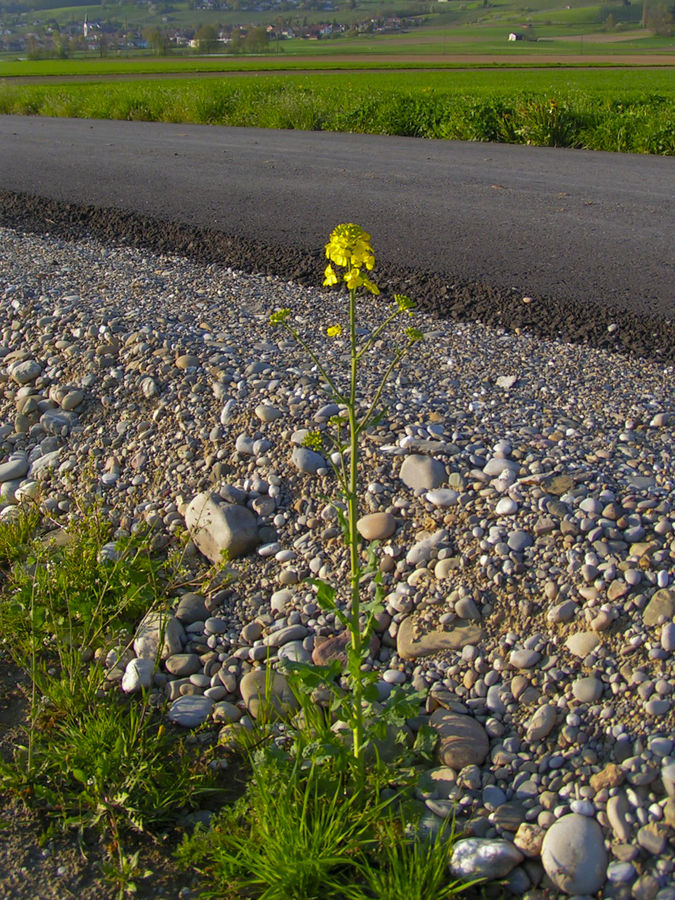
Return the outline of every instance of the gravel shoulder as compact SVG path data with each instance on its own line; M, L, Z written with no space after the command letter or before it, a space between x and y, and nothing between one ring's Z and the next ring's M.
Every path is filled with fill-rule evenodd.
M505 892L545 899L557 895L541 843L569 815L585 819L590 841L568 865L582 894L674 900L675 792L674 702L675 506L673 352L640 316L602 329L582 314L574 322L586 344L564 342L533 304L517 298L522 327L507 304L490 324L463 321L430 303L414 273L386 271L385 287L422 293L422 309L413 321L427 337L384 390L386 416L368 438L363 454L363 513L387 513L396 526L380 554L387 608L373 662L385 685L403 678L427 693L435 716L444 725L470 721L479 740L443 742L439 786L423 798L431 820L457 801L459 827L495 847L510 844ZM38 485L49 513L65 522L74 510L80 475L94 466L95 487L120 535L142 521L154 523L158 546L185 525L189 502L203 490L254 510L262 547L248 557L233 591L207 598L219 628L203 636L228 659L235 690L271 647L284 648L281 633L305 634L307 655L337 630L337 621L321 614L302 581L311 572L344 583L346 557L326 499L335 487L327 469L305 470L291 459L298 430L324 426L326 396L298 346L268 325L270 311L286 306L309 342L344 317L344 297L315 288L323 263L280 251L133 217L104 217L82 207L42 205L18 197L24 225L0 230L0 431L4 456L27 461L27 474L1 488L8 508L18 490ZM60 876L72 893L108 900L92 868L79 869L73 848L65 849L65 874L53 869L63 845L39 858L37 822L10 809L3 857L26 869L32 897L57 897ZM383 362L403 338L404 321L372 351L365 387L373 389ZM367 332L380 318L387 295L362 301L360 322ZM501 294L482 296L469 286L464 309L499 308ZM0 895L24 900L23 882L14 870L0 880ZM174 898L180 889L167 873L148 886L149 896ZM327 363L339 369L345 362L346 344L339 340L323 347ZM156 692L174 704L180 685L163 671ZM614 352L632 327L631 355ZM469 634L471 642L447 644Z

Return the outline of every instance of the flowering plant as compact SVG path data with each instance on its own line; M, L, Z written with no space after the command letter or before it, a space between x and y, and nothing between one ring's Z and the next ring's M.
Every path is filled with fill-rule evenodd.
M364 413L360 415L359 370L365 356L389 324L401 314L411 315L416 303L404 295L396 294L381 324L359 343L357 332L357 293L361 288L375 296L381 293L367 273L373 271L375 260L370 235L354 223L337 225L325 247L328 263L324 275L324 286L346 284L349 296L348 323L347 327L350 353L350 371L346 390L328 371L316 353L289 321L290 309L277 310L270 318L271 324L283 326L306 351L318 369L333 399L345 412L330 419L335 431L333 443L338 452L335 467L346 511L338 510L350 555L350 603L346 612L337 605L335 588L320 580L313 580L320 605L334 612L351 636L347 659L347 678L352 694L347 711L353 742L353 755L363 775L364 768L364 706L377 698L377 689L362 668L377 614L381 609L381 588L378 575L374 580L378 588L372 602L362 601L360 587L366 570L361 565L359 552L360 544L357 523L359 516L358 485L359 441L365 430L379 419L378 405L391 372L416 342L422 339L422 333L414 328L407 328L405 346L396 348ZM309 432L308 445L318 450L323 440L321 432ZM326 330L328 338L339 338L343 331L341 324L332 324ZM375 569L374 556L371 552L371 568Z

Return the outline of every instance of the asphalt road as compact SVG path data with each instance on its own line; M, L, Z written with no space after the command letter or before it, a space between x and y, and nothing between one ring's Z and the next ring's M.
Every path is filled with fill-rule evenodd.
M0 117L0 190L26 192L40 197L136 212L143 215L217 230L241 238L316 250L339 221L355 221L371 232L378 261L491 285L558 300L593 301L665 318L675 315L675 159L555 149L338 134L122 122L13 117Z

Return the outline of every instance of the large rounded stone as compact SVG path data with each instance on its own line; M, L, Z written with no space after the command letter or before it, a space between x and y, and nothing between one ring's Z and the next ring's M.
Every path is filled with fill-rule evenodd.
M73 410L83 402L84 398L84 393L78 389L73 389L64 396L61 402L61 408L66 411L69 411Z
M162 659L181 653L185 632L180 622L172 615L167 616L160 612L149 612L143 619L139 625L134 640L134 651L137 656L154 660L160 655ZM162 641L161 654L160 653L160 641Z
M557 717L557 707L549 702L538 707L527 723L526 739L531 742L537 742L542 740L548 736L556 723Z
M285 717L296 711L300 707L286 680L281 674L260 668L247 673L241 680L240 689L243 700L250 713L254 718Z
M18 452L11 455L8 460L0 465L0 483L12 481L23 478L28 471L29 465L28 459L25 453Z
M131 693L144 689L148 689L152 684L155 665L154 659L140 658L133 658L127 665L122 680L122 690L127 693Z
M77 421L77 417L75 413L59 409L51 409L45 411L40 418L40 424L44 430L49 434L60 436L68 436L73 426Z
M322 455L306 447L295 447L292 452L291 458L293 463L301 473L315 475L322 469L327 468L328 464Z
M245 507L223 502L219 495L207 491L197 495L188 506L185 515L186 526L197 548L213 563L221 562L224 550L230 559L245 555L257 546L258 538L256 518L252 512Z
M189 695L185 696L181 696L172 703L168 711L168 719L175 724L188 728L197 727L205 722L213 710L214 702L208 697L200 695Z
M10 377L16 382L23 385L36 380L42 371L41 365L35 360L29 359L20 362L16 362L11 365L8 370Z
M411 454L405 458L400 470L399 477L407 487L413 490L432 490L441 486L446 480L445 466L439 461L429 456L418 454Z
M541 858L545 871L556 887L568 894L579 894L592 895L602 887L605 881L608 861L601 828L594 819L573 813L561 817L549 828L543 840Z
M210 614L206 606L204 597L197 593L190 592L181 596L175 614L176 618L185 625L188 625L198 621L204 621L208 618Z
M433 712L430 718L430 724L438 733L440 738L439 753L440 763L457 770L469 765L481 765L489 751L489 741L486 731L478 721L469 716L455 713L439 708Z
M603 692L603 685L601 680L594 675L576 678L572 685L572 690L574 698L580 702L587 703L593 703L599 699Z
M179 653L171 656L166 659L165 664L167 671L172 674L179 677L187 677L201 671L202 667L199 656L194 653Z
M357 522L357 529L362 538L368 541L383 540L391 536L394 532L396 528L396 520L393 515L387 512L376 512L361 517Z

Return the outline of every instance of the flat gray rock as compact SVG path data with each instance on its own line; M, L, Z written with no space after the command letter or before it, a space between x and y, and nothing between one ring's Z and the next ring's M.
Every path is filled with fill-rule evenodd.
M190 592L181 596L175 614L177 619L186 625L199 621L204 621L208 618L210 614L205 604L205 598L199 594Z
M415 659L446 650L458 650L470 644L476 644L480 642L483 632L479 625L471 624L465 624L457 626L448 631L433 630L419 636L415 636L415 623L412 617L408 617L400 623L397 635L397 654L404 659Z
M180 697L174 701L168 709L168 719L175 724L188 728L198 727L205 722L213 710L214 702L211 698L200 695L189 695Z
M30 466L28 476L32 478L39 479L43 474L49 470L55 468L59 460L60 454L60 450L58 449L44 454L33 461Z
M399 477L407 487L413 490L432 490L440 487L447 479L445 467L440 461L430 456L418 454L411 454L404 459L399 473Z
M13 363L9 368L9 374L12 379L19 384L27 384L36 380L42 371L42 366L36 361L31 359Z
M271 633L265 638L264 643L270 647L279 647L289 642L301 640L308 634L308 630L303 624L297 624L293 625L289 625Z
M491 477L498 477L506 470L515 475L517 475L520 469L519 463L513 460L501 457L492 457L483 468L483 473Z
M300 473L307 474L316 475L320 470L329 467L326 459L320 454L306 447L301 446L293 449L291 456L292 461Z
M40 424L46 433L61 436L68 436L73 426L77 421L77 414L59 409L45 411L40 418Z
M181 623L172 615L159 612L151 612L146 615L139 625L134 640L134 651L138 657L142 657L155 660L159 654L163 660L181 652L185 633ZM160 655L160 641L163 637L162 649Z
M196 546L211 562L216 563L222 560L224 550L229 558L237 558L250 552L258 545L257 521L254 514L245 507L234 504L225 503L218 494L206 491L197 495L188 506L185 515L186 526Z
M457 504L459 497L458 491L448 488L440 488L429 491L424 498L433 505L440 508L445 508Z
M0 464L0 483L7 482L23 478L28 471L29 465L27 457L24 453L17 453L10 456L9 460L4 463Z

